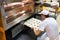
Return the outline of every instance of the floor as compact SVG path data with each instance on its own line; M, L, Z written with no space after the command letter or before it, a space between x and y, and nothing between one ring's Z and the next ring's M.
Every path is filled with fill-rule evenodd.
M33 30L29 30L29 27L28 29L23 31L18 35L17 36L15 39L16 40L36 40L32 31Z
M28 35L24 34L20 36L18 36L20 37L15 40L34 40Z
M34 40L34 39L30 37L30 36L26 34L21 34L23 35L18 35L18 38L15 40ZM49 40L48 36L45 40ZM59 40L60 40L60 34L59 36Z

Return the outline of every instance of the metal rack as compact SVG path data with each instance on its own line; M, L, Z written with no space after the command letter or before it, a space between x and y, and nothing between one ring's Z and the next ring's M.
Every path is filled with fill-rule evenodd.
M25 15L21 15L23 16L19 17L13 21L7 24L6 19L7 18L5 18L7 14L6 13L4 8L2 4L2 7L1 8L3 13L2 13L4 21L5 29L6 30L7 30L21 21L26 19L32 15L33 14L25 13ZM28 5L24 5L27 6L32 5L30 4L26 4ZM16 8L12 10L13 12ZM8 2L7 0L6 2ZM4 11L3 12L3 10L4 10Z

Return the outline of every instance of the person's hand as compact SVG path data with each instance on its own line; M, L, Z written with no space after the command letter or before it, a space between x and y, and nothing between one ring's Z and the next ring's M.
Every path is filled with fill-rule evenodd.
M34 30L34 27L31 27L32 30Z

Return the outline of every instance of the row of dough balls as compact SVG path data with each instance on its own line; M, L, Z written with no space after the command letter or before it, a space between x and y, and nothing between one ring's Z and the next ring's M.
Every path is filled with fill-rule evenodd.
M23 24L29 27L38 27L40 25L41 21L37 19L33 18L32 18L28 20Z

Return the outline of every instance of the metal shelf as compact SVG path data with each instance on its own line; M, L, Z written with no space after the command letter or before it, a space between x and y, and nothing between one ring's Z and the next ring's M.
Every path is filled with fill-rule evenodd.
M9 23L5 26L5 30L7 30L14 26L15 25L23 20L24 20L30 17L31 15L30 14L26 15L28 14L24 15L11 22Z

